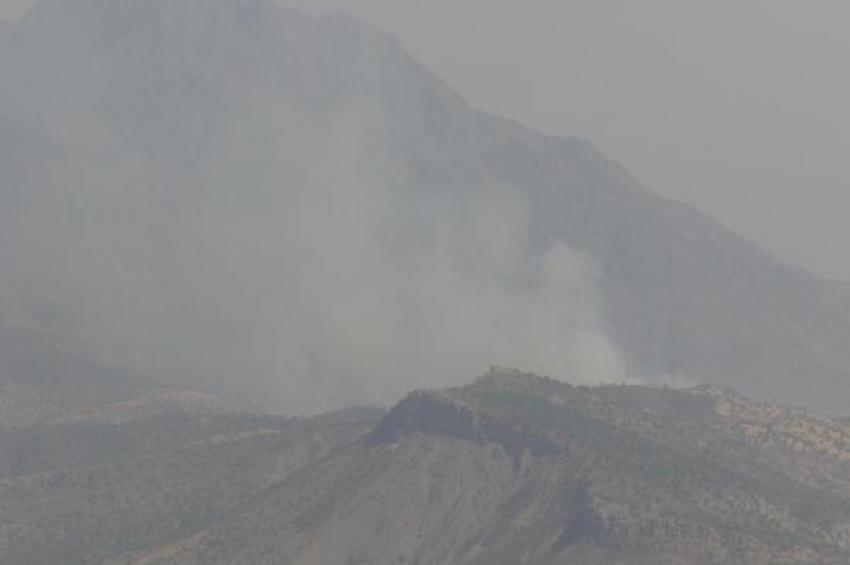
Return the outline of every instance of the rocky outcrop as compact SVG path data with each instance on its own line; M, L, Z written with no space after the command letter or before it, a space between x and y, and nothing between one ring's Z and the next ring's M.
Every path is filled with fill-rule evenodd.
M544 434L528 431L492 416L476 413L473 409L448 395L431 392L415 392L407 397L387 414L368 439L374 444L385 444L397 442L407 435L418 433L429 435L441 435L483 444L491 444L498 445L513 458L519 458L525 450L535 456L554 455L560 452L558 444Z

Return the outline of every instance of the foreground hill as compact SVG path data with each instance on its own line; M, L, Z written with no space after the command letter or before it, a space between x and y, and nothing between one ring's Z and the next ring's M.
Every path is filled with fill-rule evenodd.
M17 428L0 428L0 563L20 565L55 565L102 564L114 556L167 543L234 515L240 506L260 498L266 490L319 460L340 445L347 445L369 430L381 413L373 410L349 411L306 420L259 416L191 413L175 409L169 412L137 417L123 422L88 421Z
M464 375L503 352L509 365L538 364L548 372L583 374L584 338L609 343L597 357L623 355L596 368L595 376L677 377L735 387L754 396L843 413L850 405L850 289L781 263L702 214L646 190L616 163L581 139L549 137L470 108L457 94L409 57L395 40L342 14L313 20L262 0L40 0L21 22L0 29L0 271L5 281L0 302L17 307L48 302L117 358L139 359L164 378L221 385L236 375L268 390L287 374L289 410L392 398L411 385L396 378L408 367L424 367L411 380L424 383L429 375ZM321 375L344 375L334 383Z
M129 410L131 406L122 404L134 400L134 411L142 410L142 403L151 411L179 401L177 396L167 397L177 391L169 391L125 364L106 361L72 331L27 317L9 315L0 310L0 427L23 427L51 422L64 422L94 417L107 418L106 412ZM211 399L184 396L183 400L212 407Z
M0 561L24 564L110 563L115 565L264 564L470 564L847 563L850 552L850 427L785 407L757 403L718 388L682 390L628 386L575 387L521 372L495 369L464 388L412 393L381 418L375 411L348 412L306 420L255 417L178 415L129 423L52 426L0 433L0 456L15 463L0 471Z

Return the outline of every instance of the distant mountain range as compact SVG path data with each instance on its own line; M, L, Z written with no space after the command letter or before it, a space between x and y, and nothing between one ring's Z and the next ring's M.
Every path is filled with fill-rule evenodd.
M290 399L285 408L310 410L395 397L430 374L449 382L482 363L488 351L506 351L517 364L539 362L542 371L585 378L668 380L729 385L755 397L844 414L850 405L850 289L780 262L697 211L646 190L620 166L581 139L544 136L513 122L479 112L411 58L393 38L341 14L314 20L259 0L40 0L21 22L0 28L0 262L4 318L35 320L46 333L73 328L91 345L91 360L113 359L137 374L234 393L252 387ZM587 332L615 362L579 361ZM60 379L74 378L72 365L42 369ZM581 367L590 365L603 375L584 375ZM393 377L415 373L414 384Z
M143 416L121 422L85 422L0 431L0 561L22 565L102 563L131 565L246 564L513 564L846 563L850 552L850 427L784 407L757 403L719 388L702 387L684 391L632 386L576 387L512 370L494 369L467 387L413 393L385 414L366 408L302 420L175 411L165 416Z

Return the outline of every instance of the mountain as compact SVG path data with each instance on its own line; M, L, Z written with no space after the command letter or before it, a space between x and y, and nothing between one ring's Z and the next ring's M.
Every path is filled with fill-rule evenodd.
M513 370L495 369L462 388L413 392L382 417L372 410L295 421L256 416L174 417L126 424L52 427L0 436L3 461L17 449L27 453L3 477L0 559L16 563L210 564L321 563L517 564L593 563L846 563L850 550L850 427L787 407L758 403L714 386L682 390L633 386L577 387ZM74 446L66 451L34 447L40 443ZM107 449L114 440L124 451Z
M0 311L0 427L26 427L42 423L78 420L93 417L100 411L112 407L113 412L129 401L146 404L148 409L165 408L167 395L179 392L155 382L124 364L104 359L89 345L58 324L41 322L32 318L5 315Z
M129 421L85 421L14 428L0 428L0 562L19 565L64 565L105 562L110 558L170 542L213 522L233 515L239 506L261 498L267 489L324 457L340 445L346 445L368 431L382 412L365 408L303 420L257 415L205 414L175 409L167 413L140 415Z
M0 303L17 310L46 302L112 359L179 384L276 399L288 410L317 410L354 403L389 400L436 374L447 385L480 365L496 362L591 380L672 379L731 386L758 398L797 404L843 414L850 403L850 288L784 264L695 210L650 192L618 165L582 139L543 136L516 123L475 111L445 84L409 57L396 40L343 14L312 19L261 0L40 0L20 22L0 29L0 270L5 282Z

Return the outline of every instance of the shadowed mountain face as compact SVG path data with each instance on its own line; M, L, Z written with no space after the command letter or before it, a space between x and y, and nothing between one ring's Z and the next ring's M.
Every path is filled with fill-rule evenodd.
M710 386L684 391L627 386L577 387L514 371L495 369L469 386L437 392L414 392L383 417L368 409L297 421L263 417L175 415L116 424L74 424L0 433L0 455L17 454L15 468L2 469L0 560L17 563L189 564L295 564L406 563L499 564L818 563L846 563L850 550L850 427L784 407L758 403ZM103 447L116 441L125 447L123 453Z
M840 412L850 404L850 289L784 265L694 210L653 194L583 140L548 137L469 108L460 97L406 55L392 38L344 16L310 19L259 0L41 0L20 23L0 29L0 270L4 281L0 302L13 316L37 317L43 328L63 324L83 334L95 353L165 380L210 386L222 392L278 398L285 408L300 411L394 396L439 374L443 385L491 361L595 380L668 377L733 386L758 397Z

